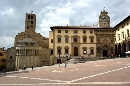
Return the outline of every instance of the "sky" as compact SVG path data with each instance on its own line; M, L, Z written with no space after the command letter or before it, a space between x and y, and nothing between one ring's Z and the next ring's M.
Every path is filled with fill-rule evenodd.
M0 0L0 48L5 47L5 49L9 48L13 46L14 46L14 41L17 34L18 36L18 33L26 31L25 30L25 17L26 13L31 13L32 10L34 15L35 13L36 15L36 32L41 34L41 35L45 37L49 37L49 31L51 31L50 28L52 26L66 26L67 24L70 26L80 26L80 25L84 26L84 25L88 26L97 25L98 23L98 18L100 14L100 13L104 8L108 13L108 14L110 17L110 26L113 27L115 26L124 19L128 16L130 15L130 4L129 6L130 0Z

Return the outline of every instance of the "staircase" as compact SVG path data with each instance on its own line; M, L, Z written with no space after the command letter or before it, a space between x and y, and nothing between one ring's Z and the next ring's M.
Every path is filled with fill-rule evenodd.
M77 56L74 56L74 57L66 62L69 64L73 64L80 63L84 63L89 60L86 59L88 58L82 57L82 58Z

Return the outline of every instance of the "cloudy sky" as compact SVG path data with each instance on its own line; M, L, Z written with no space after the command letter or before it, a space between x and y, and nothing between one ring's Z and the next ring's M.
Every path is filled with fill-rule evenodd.
M78 26L81 25L86 25L88 26L97 25L98 21L98 17L100 14L100 13L104 8L105 6L105 10L109 12L109 14L111 21L111 27L113 27L129 15L130 15L130 4L129 6L130 0L0 0L0 47L5 47L5 49L6 49L13 46L14 44L14 39L17 34L24 31L25 30L24 25L25 27L25 17L26 13L31 13L32 10L35 15L36 13L36 32L40 33L45 37L49 37L49 33L51 25L52 26L59 26L74 25Z

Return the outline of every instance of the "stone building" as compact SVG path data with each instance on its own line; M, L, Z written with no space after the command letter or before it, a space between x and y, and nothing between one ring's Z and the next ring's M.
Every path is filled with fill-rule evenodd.
M121 55L119 56L124 57L126 56L126 53L124 52L130 51L130 15L127 17L114 27L115 28L116 28L115 43L115 52L117 56Z
M16 48L16 54L15 52L16 57L14 58L16 58L15 65L15 69L22 69L24 66L28 68L28 67L32 67L33 65L33 67L48 66L50 65L50 56L49 43L49 39L44 37L39 33L37 33L35 32L36 26L36 15L34 14L30 14L26 13L25 27L25 31L20 33L19 32L17 36L16 34L14 45L15 50Z
M111 54L115 54L114 50L115 50L114 38L115 34L115 29L110 27L110 17L108 15L108 11L107 13L104 9L103 12L102 10L99 17L99 21L97 26L78 26L55 26L51 27L50 26L51 30L49 33L49 48L51 51L51 55L52 63L56 63L63 62L65 59L65 57L72 56L82 56L86 57L91 56L91 57L102 56L110 56Z
M6 60L7 50L4 50L4 46L3 48L0 48L0 71L3 71L3 68L5 71L6 65Z
M14 71L15 69L16 55L16 51L15 47L10 47L12 48L8 48L7 50L6 63L6 71Z

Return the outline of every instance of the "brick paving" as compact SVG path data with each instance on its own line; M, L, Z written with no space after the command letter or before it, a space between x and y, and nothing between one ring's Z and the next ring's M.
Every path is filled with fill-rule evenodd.
M27 68L27 70L22 70L18 71L10 72L5 73L5 75L0 74L0 85L2 86L13 85L18 86L16 85L24 86L28 85L33 86L39 85L40 86L77 86L116 86L130 86L130 58L118 58L114 59L110 59L95 61L90 61L85 63L73 64L68 64L66 68L65 69L64 64L61 64L61 66L57 65L52 66L48 67L44 67L34 68L33 72L31 69L32 68Z

